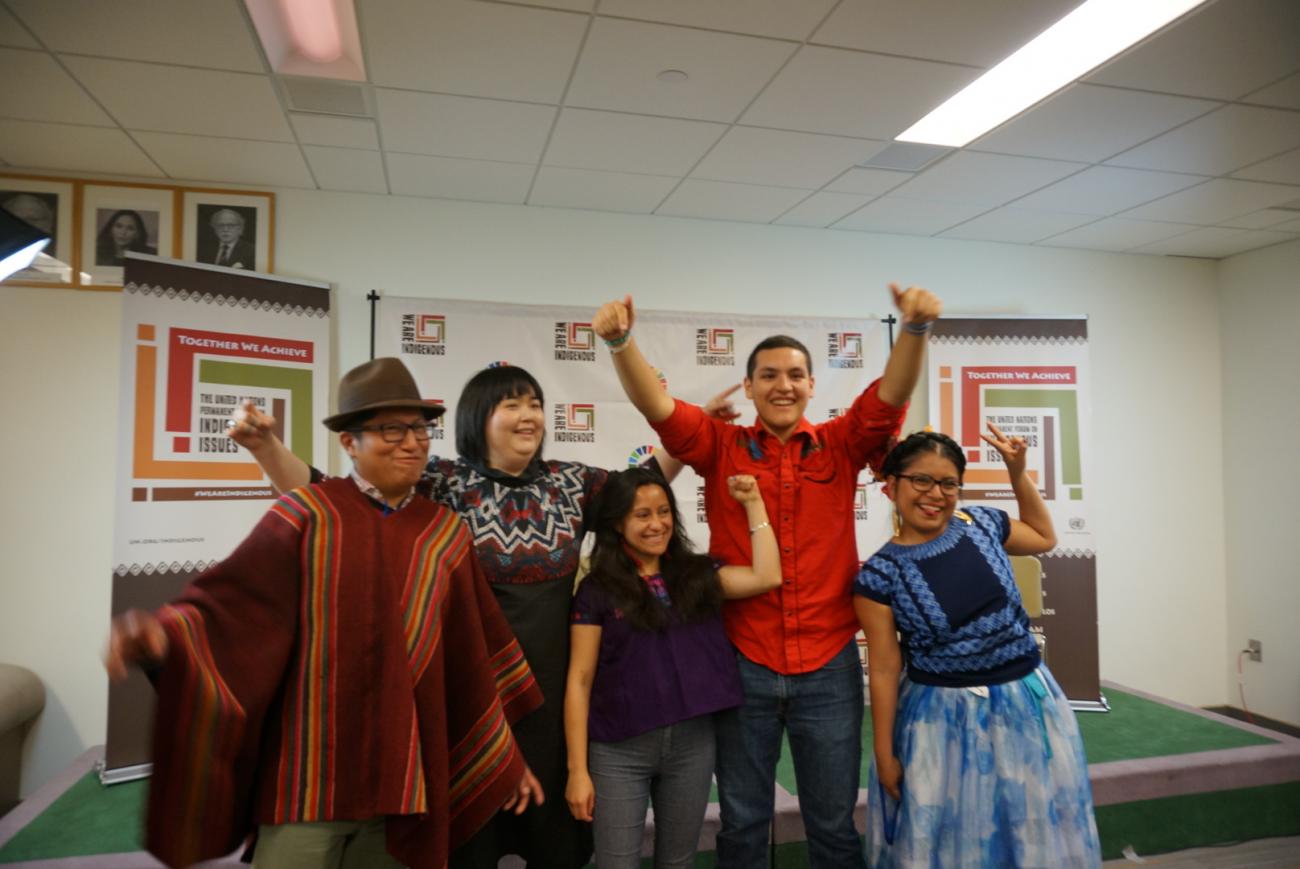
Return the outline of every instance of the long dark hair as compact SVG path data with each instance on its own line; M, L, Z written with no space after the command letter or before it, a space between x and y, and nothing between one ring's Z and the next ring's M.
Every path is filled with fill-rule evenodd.
M128 217L134 222L137 233L127 250L139 252L148 252L150 248L148 244L148 235L142 217L138 212L128 209L121 209L114 212L103 226L97 236L96 247L97 261L100 265L104 259L112 260L116 258L116 246L112 237L112 227L120 217Z
M523 368L507 365L483 368L464 385L456 410L456 447L460 458L474 463L486 465L488 453L486 433L488 420L499 403L508 398L534 397L546 407L541 386L533 376ZM540 458L542 449L540 442L534 458Z
M673 529L666 551L660 558L660 571L675 611L682 621L694 622L718 615L722 601L722 591L710 557L697 554L685 534L672 490L659 472L645 468L632 468L624 471L612 473L589 509L587 529L595 535L595 545L591 556L592 570L584 581L598 583L633 628L644 630L663 630L670 622L669 612L639 576L636 563L626 550L618 525L633 509L637 491L644 486L657 486L665 492L672 513Z
M963 477L966 463L966 458L960 446L950 437L942 433L927 431L915 432L899 443L888 453L881 467L880 477L885 478L902 474L917 455L928 452L937 454L952 461L956 468L959 483Z

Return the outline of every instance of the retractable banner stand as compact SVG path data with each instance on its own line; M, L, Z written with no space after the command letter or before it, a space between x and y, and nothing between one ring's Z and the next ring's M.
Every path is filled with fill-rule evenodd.
M641 463L657 449L657 437L622 392L607 350L591 329L592 308L529 306L381 296L375 314L375 356L399 356L413 372L425 396L447 404L432 450L446 457L455 457L455 403L466 380L484 367L504 362L527 369L544 388L548 431L543 455L615 470ZM766 336L785 333L802 341L810 352L816 390L805 414L814 424L842 414L866 385L882 373L889 341L879 320L786 318L637 310L634 331L640 347L667 390L676 397L701 404L728 387L742 383L749 351ZM889 537L888 502L865 471L859 480L855 505L859 553L870 554ZM707 551L708 532L701 479L686 467L672 485L687 532L700 551ZM732 396L742 415L738 422L749 425L755 419L752 405L739 390Z
M112 582L113 614L135 607L152 609L172 598L193 577L231 552L255 525L272 501L274 493L256 463L225 434L231 413L248 399L276 418L280 437L301 459L319 466L324 462L329 440L319 420L328 414L331 298L328 285L129 253L125 268L123 293L121 390ZM107 784L148 774L153 692L144 676L134 671L127 681L110 686L106 755L101 777Z
M1051 513L1058 542L1056 549L1037 557L1041 563L1042 615L1033 620L1034 630L1045 636L1045 659L1075 709L1103 710L1107 707L1100 690L1096 592L1096 555L1089 479L1092 451L1089 429L1091 384L1086 317L1068 318L944 318L936 323L930 339L928 369L931 424L959 442L967 458L962 501L1003 509L1016 516L1016 505L1001 455L979 439L990 421L1006 434L1023 436L1029 444L1028 469Z

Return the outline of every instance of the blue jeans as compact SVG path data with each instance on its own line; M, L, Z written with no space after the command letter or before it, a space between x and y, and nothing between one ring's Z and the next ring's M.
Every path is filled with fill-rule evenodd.
M769 865L770 830L774 812L776 768L784 729L788 732L812 869L864 869L864 859L853 815L858 794L864 702L862 673L855 643L851 641L820 669L800 675L783 675L737 655L744 697L742 706L717 716L717 772L722 828L717 838L718 869L753 869Z

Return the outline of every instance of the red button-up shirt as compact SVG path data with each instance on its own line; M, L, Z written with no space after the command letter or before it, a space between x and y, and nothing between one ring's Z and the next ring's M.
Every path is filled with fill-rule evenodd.
M876 382L868 386L845 415L815 426L804 418L784 445L760 424L738 426L706 416L698 406L678 400L672 415L654 426L666 451L695 469L705 479L705 499L710 531L710 555L727 564L752 564L750 534L745 510L728 494L727 477L738 473L756 476L781 552L783 581L781 588L747 599L728 601L723 611L728 637L748 659L783 674L807 673L821 667L850 641L858 629L850 590L859 565L854 526L854 494L859 471L868 464L879 467L906 414L906 406L897 409L878 399Z

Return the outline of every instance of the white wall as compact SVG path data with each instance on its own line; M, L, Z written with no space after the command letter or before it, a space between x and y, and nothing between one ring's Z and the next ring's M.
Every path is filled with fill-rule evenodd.
M1089 490L1098 497L1099 599L1102 676L1196 705L1226 702L1222 651L1226 648L1219 317L1215 264L1209 262L743 224L281 189L278 193L277 271L336 282L339 370L347 370L368 355L368 291L374 287L392 294L592 306L628 291L646 308L860 316L887 313L889 280L928 286L944 296L949 314L1089 314L1095 388L1092 425L1097 463ZM119 296L61 290L2 288L0 297L0 359L6 404L23 412L10 425L16 452L2 496L4 565L0 568L0 658L35 669L50 689L51 703L30 740L23 789L37 788L86 746L104 741L106 692L97 660L107 621L111 530L112 442L116 432Z
M1300 560L1295 555L1296 493L1300 491L1300 463L1295 456L1295 434L1300 428L1300 241L1230 258L1220 264L1218 276L1224 353L1223 394L1227 620L1227 690L1232 704L1238 705L1236 656L1250 638L1263 642L1263 661L1243 663L1245 703L1253 712L1300 725L1300 632L1295 627L1300 611Z

